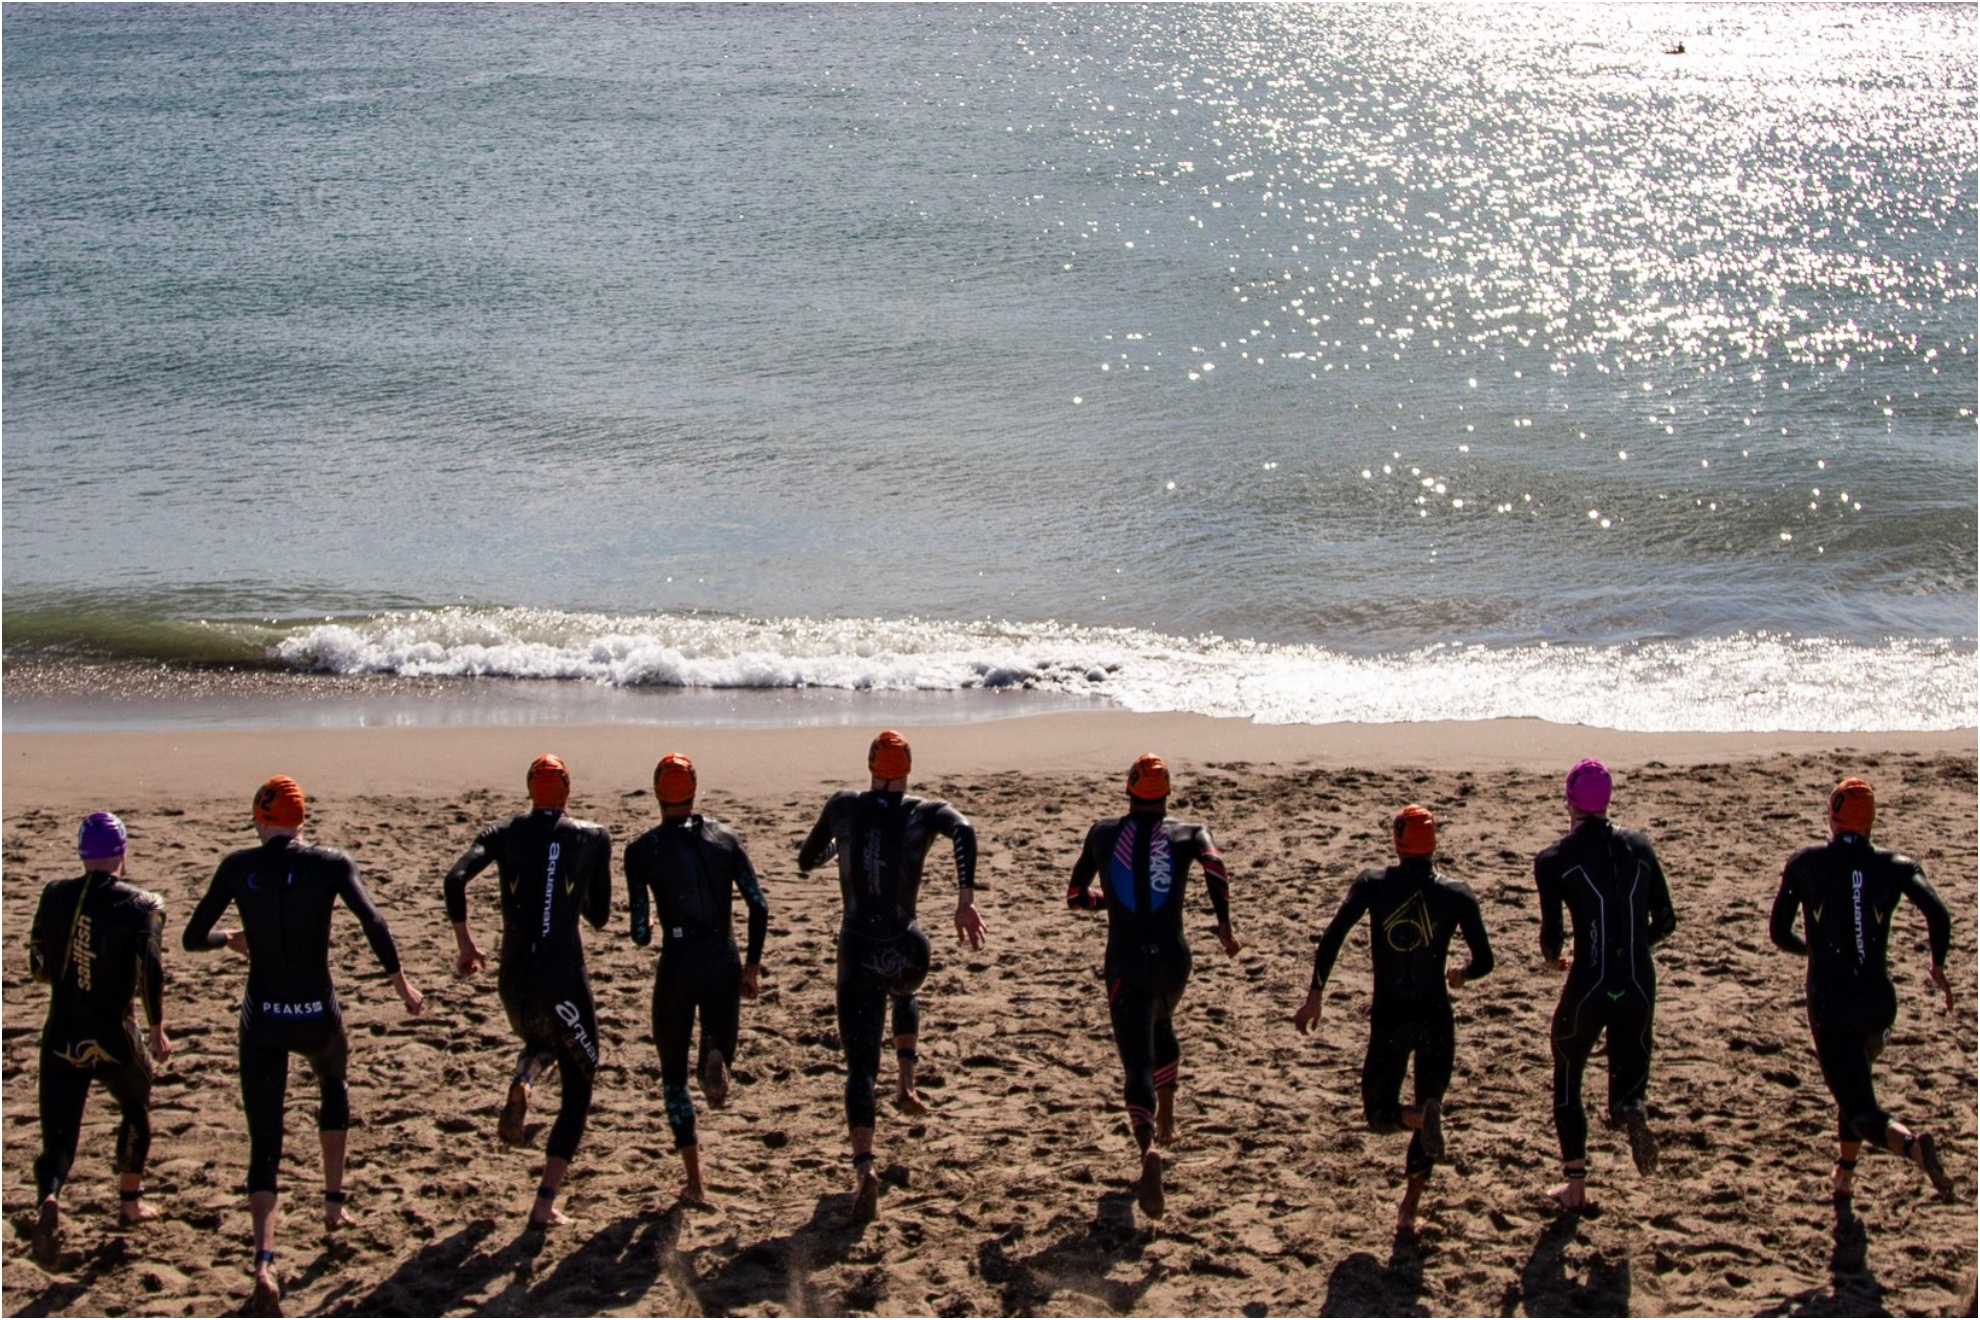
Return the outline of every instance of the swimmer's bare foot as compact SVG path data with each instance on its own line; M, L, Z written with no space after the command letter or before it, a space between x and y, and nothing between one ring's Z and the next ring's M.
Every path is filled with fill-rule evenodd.
M1655 1173L1658 1167L1659 1157L1657 1141L1647 1122L1647 1115L1641 1110L1633 1109L1624 1114L1624 1124L1634 1163L1639 1173L1647 1176Z
M730 1076L726 1062L720 1051L710 1051L704 1060L700 1075L701 1084L704 1097L712 1109L720 1109L725 1106L730 1092Z
M705 1188L699 1181L690 1181L684 1185L677 1197L677 1204L690 1208L701 1209L712 1208L706 1194Z
M125 1197L120 1194L119 1223L125 1227L158 1220L159 1212L143 1200L141 1193L135 1196Z
M1587 1195L1585 1169L1571 1169L1567 1170L1567 1179L1563 1184L1551 1190L1548 1194L1565 1211L1572 1213L1591 1211L1597 1208Z
M893 1106L898 1112L911 1117L924 1117L930 1113L929 1107L916 1091L910 1088L900 1088L895 1092L892 1102Z
M523 1145L526 1139L525 1127L531 1091L530 1086L521 1080L512 1081L498 1124L498 1137L506 1145L514 1147Z
M1412 1236L1417 1232L1419 1202L1427 1180L1411 1176L1407 1181L1404 1196L1399 1206L1396 1230L1397 1236Z
M544 1230L569 1226L576 1222L560 1210L551 1202L539 1199L528 1220L528 1226L534 1230Z
M1166 1147L1175 1143L1178 1133L1174 1112L1175 1087L1164 1087L1157 1090L1156 1121L1154 1140L1156 1145Z
M1950 1197L1954 1188L1953 1180L1944 1168L1937 1154L1934 1139L1929 1133L1919 1132L1915 1137L1913 1152L1915 1162L1941 1196Z
M855 1197L852 1209L852 1220L856 1223L872 1222L877 1216L877 1204L880 1182L869 1161L862 1164L858 1171Z
M324 1224L327 1232L335 1232L350 1226L354 1226L357 1221L349 1214L347 1207L348 1194L342 1190L324 1192Z
M1430 1160L1442 1160L1445 1155L1445 1146L1441 1123L1441 1100L1432 1098L1422 1104L1421 1135L1424 1153Z
M1166 1202L1163 1180L1163 1166L1162 1157L1152 1149L1144 1154L1142 1174L1137 1188L1137 1203L1146 1216L1152 1219L1160 1218L1165 1212Z
M31 1253L34 1260L45 1267L52 1267L60 1257L60 1218L59 1203L53 1195L41 1201L36 1225L31 1238Z
M281 1285L273 1267L273 1252L258 1253L254 1274L254 1287L243 1313L252 1316L283 1316Z

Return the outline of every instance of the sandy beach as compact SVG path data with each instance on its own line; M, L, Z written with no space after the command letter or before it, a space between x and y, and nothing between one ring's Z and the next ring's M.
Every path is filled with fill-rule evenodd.
M1971 1314L1975 1273L1975 734L1635 735L1523 722L1323 728L1095 712L913 730L916 792L952 799L979 828L991 944L972 954L953 941L946 860L933 857L921 911L938 953L923 996L922 1076L935 1113L911 1122L883 1107L877 1144L887 1180L877 1224L851 1226L833 995L834 883L796 874L794 850L830 789L862 785L867 729L466 728L10 736L5 743L4 1311L17 1314L234 1314L249 1294L245 1152L233 1053L242 962L178 952L179 929L221 855L249 843L248 799L267 774L295 775L313 804L307 838L352 853L430 1004L423 1019L405 1018L352 921L339 917L335 962L353 1040L350 1190L358 1227L327 1243L315 1229L314 1089L300 1069L291 1084L281 1254L291 1314ZM586 937L606 1056L565 1206L578 1223L546 1238L519 1231L541 1163L541 1121L529 1152L502 1148L493 1129L514 1054L492 979L456 980L439 879L481 826L522 808L525 764L549 749L573 768L573 812L606 825L621 846L659 819L647 785L660 753L687 750L700 766L703 808L743 834L773 908L763 997L745 1008L736 1099L699 1120L714 1210L682 1213L647 1022L653 954L629 941L620 878L612 926ZM167 1023L179 1050L157 1079L150 1188L162 1221L132 1233L112 1230L114 1109L95 1095L67 1205L65 1255L52 1273L27 1258L38 1039L46 1001L20 950L42 884L74 874L75 823L93 809L117 810L130 829L132 878L168 900ZM1617 771L1615 818L1652 834L1670 877L1681 926L1663 950L1652 1115L1664 1139L1663 1171L1640 1178L1619 1135L1593 1122L1590 1156L1600 1215L1564 1220L1543 1197L1559 1169L1549 1106L1547 1025L1559 979L1539 964L1530 858L1564 829L1559 773L1587 754ZM1929 990L1923 919L1901 911L1891 945L1901 1016L1877 1076L1894 1115L1939 1134L1961 1187L1944 1203L1893 1158L1869 1157L1859 1176L1860 1249L1838 1251L1827 1189L1834 1117L1801 1018L1801 963L1770 948L1765 921L1784 856L1819 837L1825 793L1844 774L1863 774L1879 793L1878 842L1917 855L1953 911L1956 1013L1944 1016ZM1439 817L1439 865L1479 893L1500 969L1458 995L1458 1062L1447 1112L1451 1159L1431 1183L1420 1240L1391 1240L1404 1141L1362 1131L1358 1086L1369 991L1365 932L1342 953L1317 1040L1293 1032L1317 934L1358 869L1387 860L1388 817L1414 799ZM1065 912L1063 883L1088 823L1121 810L1120 774L1136 753L1159 750L1177 774L1171 813L1210 825L1230 866L1240 956L1217 952L1199 879L1190 881L1196 971L1178 1018L1184 1053L1169 1214L1151 1229L1132 1207L1133 1160L1099 978L1104 920ZM492 949L498 927L492 877L469 890L476 934Z

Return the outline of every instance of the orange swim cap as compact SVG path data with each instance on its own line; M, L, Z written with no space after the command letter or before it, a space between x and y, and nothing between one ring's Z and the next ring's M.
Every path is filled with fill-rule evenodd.
M1869 784L1861 778L1852 777L1840 782L1829 799L1828 814L1833 827L1840 832L1868 836L1875 819L1874 794Z
M527 773L526 782L533 805L539 809L562 809L568 801L570 786L569 772L559 757L547 753L537 757L531 764Z
M884 730L874 738L869 751L869 769L874 776L886 780L906 778L911 767L911 749L905 738L896 731Z
M265 827L287 829L299 828L305 821L305 799L300 786L288 776L278 775L267 780L259 789L253 798L253 815L256 823Z
M1169 795L1171 785L1168 770L1164 761L1153 752L1143 754L1132 764L1127 774L1126 789L1129 796L1142 801L1156 801L1164 799Z
M696 796L698 784L696 772L691 759L684 754L672 753L662 758L656 766L654 774L654 789L657 800L664 806L691 803Z
M1417 804L1409 804L1394 817L1393 827L1396 853L1403 858L1429 857L1434 854L1436 847L1436 825L1432 812Z

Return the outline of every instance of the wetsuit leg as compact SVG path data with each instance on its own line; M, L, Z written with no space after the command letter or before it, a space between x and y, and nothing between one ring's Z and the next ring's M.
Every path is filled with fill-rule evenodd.
M250 1195L261 1192L279 1192L279 1170L282 1156L289 1053L287 1047L254 1040L244 1032L239 1048L241 1090L250 1146L247 1186Z
M1441 1101L1448 1089L1454 1069L1455 1041L1454 1017L1449 1002L1426 1006L1412 1014L1407 1034L1414 1056L1413 1100L1418 1108L1430 1100ZM1428 1177L1435 1163L1424 1146L1424 1139L1420 1128L1413 1137L1405 1158L1405 1174L1414 1177Z
M1621 1123L1627 1114L1644 1112L1650 1073L1654 1017L1654 1000L1632 992L1621 1000L1610 1003L1606 1008L1609 1076L1608 1115L1611 1123Z
M1128 984L1123 978L1115 978L1108 984L1110 1021L1125 1075L1124 1096L1131 1128L1137 1144L1145 1152L1153 1141L1156 1096L1155 1073L1157 994L1149 989Z
M915 993L903 995L891 995L893 1033L895 1037L918 1035L920 1019L918 997Z
M1587 1061L1603 1030L1603 1020L1590 995L1584 1001L1582 989L1570 983L1565 989L1553 1019L1550 1033L1553 1059L1553 1095L1555 1122L1563 1160L1570 1163L1586 1158L1587 1123L1582 1098L1582 1084Z
M347 1034L340 1021L333 1028L327 1040L303 1052L319 1088L320 1102L317 1127L320 1132L348 1131L351 1120L348 1085L348 1068L349 1050Z
M75 1067L55 1057L45 1045L41 1052L38 1083L42 1148L34 1167L38 1200L59 1194L70 1173L79 1143L86 1098L92 1076L90 1070Z
M1412 1045L1405 1031L1405 1015L1379 1007L1371 1013L1369 1040L1362 1073L1362 1094L1365 1120L1370 1131L1387 1134L1403 1131L1401 1091Z
M718 952L707 960L709 964L697 999L701 1030L697 1069L705 1069L709 1054L719 1052L726 1063L735 1064L739 1041L741 964L738 955L732 950Z
M557 1025L553 1048L561 1074L559 1112L546 1142L546 1154L551 1158L572 1159L587 1124L599 1054L596 1016L588 981L580 981L565 988L565 993L550 996L550 1011Z
M660 1059L665 1110L677 1150L696 1147L695 1112L688 1086L688 1061L693 1022L694 1000L683 980L679 957L663 951L654 984L652 1015L653 1033ZM704 1043L708 1034L704 1025Z
M115 1171L123 1175L142 1175L147 1163L152 1134L149 1113L152 1073L141 1047L136 1047L128 1061L104 1072L103 1079L122 1112L115 1152Z
M1838 1138L1842 1141L1864 1141L1880 1147L1885 1144L1890 1116L1876 1102L1871 1064L1883 1044L1884 1032L1881 1028L1872 1032L1824 1027L1814 1028L1814 1045L1824 1079L1838 1106Z
M877 1081L888 993L886 984L865 955L868 942L851 935L842 935L838 947L837 1004L840 1034L847 1067L845 1102L848 1125L853 1128L872 1128L875 1122Z
M1158 1091L1175 1088L1178 1084L1181 1048L1174 1027L1173 1016L1184 994L1191 969L1191 956L1187 947L1167 950L1154 961L1156 971L1153 1034L1154 1087Z
M554 1034L535 987L505 978L498 985L498 994L512 1030L521 1042L515 1078L519 1081L532 1074L539 1081L544 1071L555 1065L556 1053L551 1043Z

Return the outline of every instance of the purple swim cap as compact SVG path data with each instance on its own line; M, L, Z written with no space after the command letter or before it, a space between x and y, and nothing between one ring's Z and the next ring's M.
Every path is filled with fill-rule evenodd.
M1569 806L1580 812L1592 815L1606 815L1612 792L1612 781L1609 771L1600 761L1586 759L1577 764L1567 775L1565 783L1565 795Z
M108 860L123 855L126 850L127 831L117 816L107 812L98 812L90 815L83 821L78 834L78 853L84 861Z

